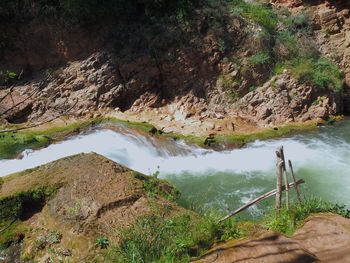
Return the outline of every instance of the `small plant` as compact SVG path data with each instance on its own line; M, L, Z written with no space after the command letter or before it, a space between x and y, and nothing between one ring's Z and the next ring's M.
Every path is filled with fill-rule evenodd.
M271 64L271 57L269 53L267 52L261 52L257 54L250 57L249 58L249 62L253 65L266 65Z
M0 80L1 80L5 83L6 83L16 78L17 76L18 75L14 72L7 70L5 71L0 71Z
M219 39L218 42L218 48L219 50L222 54L225 53L226 49L225 41L223 39Z
M324 98L321 97L319 98L314 101L313 101L312 105L318 105L324 101Z
M104 249L108 247L109 245L109 240L106 236L102 236L98 238L97 238L96 242L96 246L97 246L102 249Z
M216 82L217 87L230 88L238 86L238 82L236 81L235 77L234 77L229 74L221 74L218 78Z
M69 208L68 211L69 213L73 215L78 213L79 212L81 207L81 203L78 201L74 203L74 206Z
M60 232L56 230L52 230L51 232L50 230L49 236L47 238L48 243L51 244L56 244L61 242L61 240L62 236Z
M35 239L34 244L35 244L35 248L36 250L40 250L44 249L47 243L46 237L41 235L42 236L39 236Z
M231 102L236 102L241 97L239 91L234 89L232 91L231 89L228 93L231 100Z
M247 91L251 92L255 90L257 88L253 87L251 87L247 89L249 90Z

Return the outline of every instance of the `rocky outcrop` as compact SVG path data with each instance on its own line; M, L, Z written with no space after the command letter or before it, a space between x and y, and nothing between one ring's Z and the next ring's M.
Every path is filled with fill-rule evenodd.
M244 118L249 118L259 124L277 124L291 122L305 121L317 118L327 119L331 115L333 115L342 110L342 101L341 97L333 92L326 89L322 89L304 84L299 84L297 80L287 74L283 74L273 78L261 87L245 95L239 102L239 110Z
M3 207L14 196L19 195L30 196L30 192L42 193L40 189L45 189L46 193L52 187L59 190L43 203L39 200L35 201L27 197L25 205L18 202L18 206L24 205L25 211L16 224L22 226L17 234L13 234L13 241L17 240L20 234L24 242L20 248L22 260L26 259L37 262L45 262L53 257L51 250L67 252L64 257L74 262L90 262L97 257L100 252L95 244L97 238L103 236L107 238L111 244L117 244L120 240L120 232L134 223L139 217L156 214L160 214L166 217L175 214L195 215L193 213L178 206L173 202L178 196L178 191L171 185L166 182L134 172L102 156L93 153L91 154L81 154L61 159L57 161L4 178L4 182L0 189L0 203ZM0 223L4 220L5 213L1 212ZM9 216L14 216L10 212Z
M249 263L262 262L267 262L271 263L278 262L303 263L320 262L348 262L350 259L350 249L349 245L350 239L350 220L334 214L322 214L309 217L305 222L302 228L297 231L291 238L274 233L265 234L261 237L256 239L245 241L229 241L214 248L205 255L199 261L193 261L197 263L204 262L228 263L239 262L245 262Z

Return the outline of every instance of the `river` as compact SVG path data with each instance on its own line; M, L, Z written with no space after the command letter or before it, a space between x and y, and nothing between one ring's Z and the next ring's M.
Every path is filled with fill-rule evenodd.
M301 189L303 194L312 195L341 204L350 205L350 120L345 120L333 126L321 127L316 131L275 140L253 142L240 149L233 149L220 152L187 145L183 142L143 135L119 128L111 129L102 129L98 127L39 150L27 150L23 152L21 159L0 160L0 176L31 168L67 156L83 152L95 152L105 156L127 167L149 175L159 170L159 177L167 179L178 187L182 194L180 202L187 207L199 210L217 209L224 212L234 209L265 192L272 190L275 186L275 151L278 146L284 145L286 158L292 160L297 178L303 178L306 182ZM271 199L249 209L242 217L260 217L272 203Z

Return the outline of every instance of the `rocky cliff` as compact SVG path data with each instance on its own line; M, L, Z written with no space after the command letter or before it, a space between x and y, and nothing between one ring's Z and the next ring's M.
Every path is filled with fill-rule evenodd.
M330 116L343 113L343 100L347 108L347 88L345 92L345 101L337 83L337 92L332 88L338 80L330 79L338 73L326 75L327 67L321 75L316 72L295 72L288 68L289 61L309 59L314 60L323 55L343 69L347 79L347 36L348 12L345 5L325 3L304 7L302 2L292 2L285 1L273 3L274 10L264 6L257 10L251 5L238 1L232 6L224 3L195 10L191 21L177 24L152 22L113 31L109 27L97 24L90 28L64 27L46 18L36 18L17 24L16 31L11 29L2 36L1 67L15 71L20 79L2 87L0 108L3 122L16 123L34 122L55 116L74 106L70 113L76 116L87 115L97 110L111 109L116 111L143 114L149 111L148 122L158 123L152 116L180 123L184 127L190 122L200 126L203 120L229 119L229 124L210 124L205 129L208 134L224 130L229 133L239 126L271 126L317 118L326 119ZM111 33L118 34L110 41ZM290 8L293 13L288 13L284 8ZM304 18L304 13L308 13L310 18ZM309 68L317 67L311 63Z

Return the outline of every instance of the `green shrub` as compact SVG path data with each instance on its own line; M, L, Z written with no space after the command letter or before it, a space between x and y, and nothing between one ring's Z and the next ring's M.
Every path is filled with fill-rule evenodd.
M261 52L257 54L250 57L249 58L249 62L253 65L268 65L272 63L271 57L269 53L267 52Z
M272 8L265 5L248 3L242 0L233 0L231 1L233 8L231 12L234 14L239 15L241 15L249 19L258 24L270 32L275 32L277 27L278 20L276 14Z
M239 85L236 79L236 78L229 74L220 74L216 82L216 84L218 87L229 88L235 87Z
M269 229L277 231L288 235L292 235L296 229L300 227L303 220L313 213L330 212L336 213L348 218L350 218L350 211L346 209L342 206L328 202L326 202L321 199L314 198L310 198L301 204L291 206L288 210L284 208L279 211L272 211L270 215L268 216L266 225Z
M294 34L297 33L306 33L310 32L311 28L311 24L309 16L304 12L300 12L296 14L291 14L289 13L286 18L282 18L281 20L284 26L287 31Z
M315 86L319 88L333 90L331 91L338 92L342 91L344 83L343 76L342 72L338 68L338 67L330 62L326 58L321 58L315 59L311 58L309 59L296 59L288 61L281 65L277 65L275 72L278 74L282 73L283 69L287 69L292 75L298 79L300 83L304 83Z
M283 32L278 34L276 38L276 42L274 48L274 54L276 61L283 61L287 59L291 59L297 57L298 55L298 42L294 35L288 32Z

